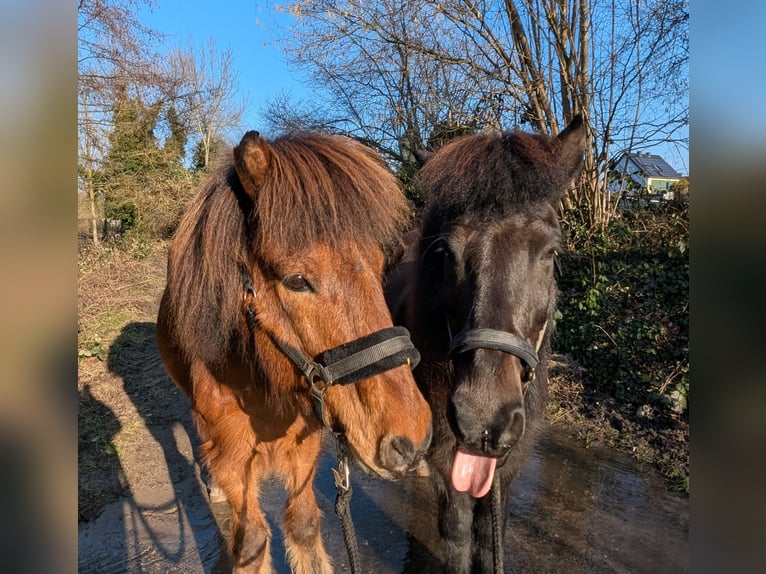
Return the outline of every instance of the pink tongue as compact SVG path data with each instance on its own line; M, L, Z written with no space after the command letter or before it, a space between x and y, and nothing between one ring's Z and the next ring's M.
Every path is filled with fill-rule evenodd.
M496 459L471 455L457 449L454 457L451 476L452 484L455 489L460 492L469 492L473 497L478 498L484 497L489 491L493 481L496 464Z

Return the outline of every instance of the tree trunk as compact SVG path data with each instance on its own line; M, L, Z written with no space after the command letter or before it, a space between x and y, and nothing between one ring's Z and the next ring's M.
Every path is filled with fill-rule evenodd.
M96 199L92 176L92 170L89 165L88 186L89 201L91 217L91 226L92 238L94 245L98 246L100 242L98 235L98 221L96 205Z

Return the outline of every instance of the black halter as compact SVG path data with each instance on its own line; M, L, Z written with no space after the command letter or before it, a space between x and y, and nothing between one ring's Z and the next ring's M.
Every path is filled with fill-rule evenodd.
M347 439L343 433L331 428L326 418L324 395L332 384L352 384L405 364L415 367L420 359L419 353L412 343L407 328L397 326L383 329L320 353L313 361L303 352L267 332L269 336L306 378L310 384L310 392L314 414L335 434L339 469L333 469L337 491L335 509L340 519L352 573L356 574L361 572L359 551L350 510L351 489ZM253 300L256 295L252 279L244 267L242 273L246 304L245 311L246 321L251 334L255 332L257 324Z
M324 394L334 384L352 384L405 364L415 367L420 359L419 353L412 344L408 330L404 327L396 326L378 331L323 352L312 361L300 350L272 336L275 343L306 377L311 386L311 395L314 411L317 417L330 429L325 414Z
M450 340L450 353L461 353L472 349L483 348L498 350L517 356L524 361L529 368L534 369L539 362L536 350L525 340L509 332L485 328L463 330Z
M281 340L272 334L267 333L274 342L308 380L314 413L326 427L335 432L330 426L326 418L324 395L333 384L349 385L405 364L415 367L420 359L419 353L412 343L408 329L398 326L383 329L320 353L312 360L301 350ZM250 299L245 309L246 320L250 331L254 332L256 328L255 309ZM243 269L243 279L246 299L256 297L251 277Z
M532 345L522 338L507 331L485 328L477 328L475 329L465 329L458 333L450 342L449 353L454 354L461 353L478 348L498 350L515 356L521 359L526 366L526 370L522 376L522 383L528 383L535 379L535 369L539 362L538 354Z

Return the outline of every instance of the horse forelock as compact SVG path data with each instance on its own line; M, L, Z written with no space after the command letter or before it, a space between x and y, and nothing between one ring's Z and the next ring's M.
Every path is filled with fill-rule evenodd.
M369 242L385 246L392 242L410 216L409 206L393 174L373 151L350 138L306 133L284 136L270 143L274 158L254 201L254 237L262 251L276 245L294 252L303 250L319 242L335 246L350 240L365 243Z
M450 211L457 209L461 212L480 216L503 216L511 212L559 197L563 186L568 184L567 166L557 164L557 154L561 147L560 140L547 136L511 131L507 132L490 132L465 136L448 143L429 160L418 174L417 185L426 198L427 210Z

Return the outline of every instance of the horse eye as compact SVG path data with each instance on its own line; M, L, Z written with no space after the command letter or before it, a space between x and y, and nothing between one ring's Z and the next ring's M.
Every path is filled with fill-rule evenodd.
M535 374L534 369L530 368L528 365L524 365L521 376L522 383L528 383L534 380Z
M301 292L310 290L311 286L304 276L297 274L292 274L285 277L282 281L283 285L288 289L292 291Z

